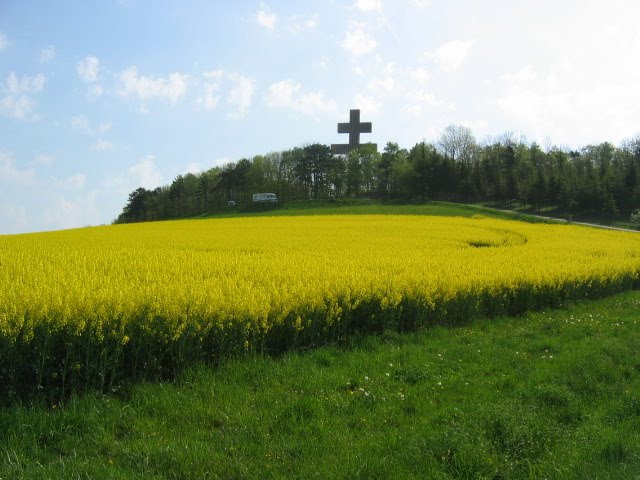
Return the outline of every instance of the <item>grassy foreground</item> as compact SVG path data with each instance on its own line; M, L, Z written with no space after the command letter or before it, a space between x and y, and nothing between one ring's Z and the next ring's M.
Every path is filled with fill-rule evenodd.
M177 383L138 385L125 395L101 397L87 395L66 404L24 408L14 407L0 411L0 478L502 478L592 478L631 479L640 476L640 292L632 291L612 297L511 318L481 320L455 328L436 327L412 334L389 333L354 338L349 345L320 348L306 353L290 353L276 359L255 357L228 361L218 368L193 370L180 376Z

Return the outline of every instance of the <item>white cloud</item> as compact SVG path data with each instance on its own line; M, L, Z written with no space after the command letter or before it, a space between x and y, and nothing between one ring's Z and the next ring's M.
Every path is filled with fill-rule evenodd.
M378 11L382 10L382 4L381 0L356 0L356 5L355 3L356 8L363 12Z
M318 15L316 14L309 16L297 14L292 14L287 19L282 21L282 30L292 35L296 35L304 31L314 30L318 24ZM277 14L273 13L270 8L266 3L262 2L260 5L260 9L255 17L258 24L268 30L275 30L281 21Z
M388 75L393 75L397 74L400 70L395 62L388 62L383 68L383 72Z
M232 161L229 156L226 156L215 159L213 162L213 166L221 166L226 165L232 162Z
M99 152L111 150L113 146L111 142L105 139L100 138L102 139L98 139L95 143L91 145L90 149L93 151L97 151Z
M565 85L561 88L548 88L544 84L527 86L515 85L507 87L505 92L497 101L499 108L538 140L553 133L558 138L571 138L573 142L595 142L601 140L612 140L633 134L640 119L637 114L624 108L620 109L617 106L631 103L632 98L640 98L638 91L621 94L618 86L614 84L602 85L584 88L587 85L576 85L571 88ZM589 121L596 111L600 122Z
M430 74L426 69L422 68L409 68L405 70L407 75L410 78L412 82L417 83L422 83L428 81L430 78Z
M109 190L115 190L122 194L127 194L136 188L143 187L147 189L154 189L163 184L164 178L156 164L155 155L149 154L127 169L126 174L107 178L104 183L104 187Z
M375 50L377 43L375 39L364 30L362 24L355 24L352 30L347 32L341 44L342 48L353 55L359 56L371 53Z
M29 185L34 183L35 177L35 169L31 168L22 169L14 165L13 156L4 152L0 152L0 183L7 185Z
M0 234L74 227L95 223L104 217L95 206L94 192L86 193L87 176L83 173L77 173L64 178L40 176L33 166L26 168L16 165L11 154L0 152ZM50 166L54 159L46 155L38 155L29 165Z
M300 33L306 31L312 30L316 28L318 24L318 16L319 15L315 14L310 17L306 17L299 15L292 15L288 20L288 24L287 28L290 33L295 35Z
M48 167L52 166L54 162L54 158L50 155L44 154L38 154L36 156L32 162L32 164L34 164Z
M55 204L55 207L46 208L43 214L43 222L48 226L52 228L60 228L64 229L78 227L82 221L82 207L79 203L68 200L64 198L59 198Z
M237 73L233 73L228 76L235 83L229 93L228 100L228 104L234 107L234 111L229 114L230 117L235 118L242 118L251 105L256 86L255 85L255 80Z
M33 96L43 91L46 80L45 76L41 74L30 76L25 75L20 78L12 71L8 76L6 81L0 88L2 92L3 96L0 100L0 113L13 118L20 119L27 119L36 118L32 114L35 109L36 103Z
M8 41L5 35L1 32L0 33L0 51L7 47L8 45Z
M92 133L89 124L88 118L84 115L77 115L72 117L71 122L71 128L84 134L88 134Z
M368 96L358 93L354 99L354 105L356 105L358 109L362 110L362 111L372 115L379 113L382 107L382 103L379 99L374 96Z
M390 32L399 44L400 42L397 34L394 28L389 20L383 11L383 6L381 0L356 0L354 7L361 12L366 13L376 12L378 15L382 25Z
M288 79L271 85L265 97L265 102L268 106L278 108L285 108L308 115L316 115L325 112L330 112L335 111L336 105L334 101L330 99L325 99L323 91L307 93L301 93L301 85Z
M318 68L323 71L327 71L331 62L330 63L330 58L326 57L322 57L317 63Z
M101 134L105 133L111 129L112 125L110 122L101 122L97 130L97 133Z
M109 122L102 122L97 128L93 128L90 123L86 115L74 115L71 120L71 127L75 130L80 132L84 134L91 135L101 134L105 133L111 129L112 124Z
M204 96L199 99L198 102L203 105L205 109L210 110L216 108L220 100L220 96L215 94L217 89L217 85L210 84L205 87L205 91Z
M459 124L470 129L475 133L481 133L486 130L489 125L487 121L483 120L464 120L464 119L459 122Z
M96 206L96 200L97 192L93 191L88 193L68 192L56 192L52 195L49 202L50 207L44 209L42 213L42 223L49 228L58 229L79 228L98 223L103 216Z
M224 75L224 71L219 69L220 70L215 70L208 72L203 73L203 77L204 77L209 80L213 81L217 81L221 79Z
M273 30L278 20L278 16L274 13L271 12L269 7L265 3L261 3L259 12L256 15L256 17L258 24L268 29Z
M417 117L426 113L432 118L436 110L440 116L450 114L455 107L447 98L447 90L440 85L436 76L435 86L431 84L431 72L423 67L392 62L383 62L380 58L366 65L362 65L359 74L363 77L362 81L369 79L365 84L367 88L360 91L356 103L371 111L373 115L378 114L384 110L387 115L389 105L399 116L406 117L401 111ZM414 125L404 128L408 132ZM420 131L419 135L424 135L424 131Z
M415 6L421 8L425 8L431 6L432 2L432 0L411 0L411 3Z
M434 61L437 66L442 70L446 72L451 72L459 69L467 56L475 40L469 40L465 41L459 40L455 40L442 45L433 51L425 53L425 57L430 60Z
M529 64L514 72L509 72L503 75L501 79L505 81L509 84L518 83L525 83L533 82L537 81L539 77L537 72L533 68L533 67Z
M429 106L436 107L441 106L445 104L445 102L437 97L433 92L422 89L414 90L408 92L406 96L411 101L417 103L425 104Z
M120 74L121 87L118 93L124 97L137 97L142 100L146 100L154 98L159 98L167 100L174 104L186 94L188 75L173 72L166 78L157 78L150 76L145 76L138 74L137 67L133 66Z
M415 116L421 116L423 110L421 104L412 104L407 107L407 112Z
M1 234L10 233L17 233L26 231L29 226L27 209L22 205L18 205L2 202L0 205L0 226L2 226Z
M3 89L11 94L38 93L43 90L46 79L42 73L32 77L28 76L23 76L22 79L18 79L17 75L13 72L11 72L8 77Z
M225 73L221 70L214 70L216 71L206 72L202 75L206 80L204 87L204 91L202 96L198 98L198 103L208 110L214 109L218 105L220 98L219 91L220 81Z
M104 87L98 83L101 68L99 59L94 56L87 56L85 59L77 63L76 70L79 77L83 82L90 84L87 89L86 98L91 101L98 99L104 94Z
M87 92L87 98L90 100L94 100L99 98L103 95L104 91L104 89L101 85L97 84L93 84L88 87Z
M78 173L63 179L59 179L52 177L48 183L60 189L67 190L76 190L84 188L86 181L86 175L82 173Z
M628 105L637 105L640 100L640 64L629 61L628 52L640 49L640 34L630 28L634 21L628 14L623 18L617 18L622 12L614 13L603 7L586 21L594 35L585 37L570 35L566 42L527 57L526 64L512 64L507 72L497 76L495 104L508 123L523 131L540 143L548 136L575 147L589 143L604 141L618 142L635 134L640 123L640 112ZM601 20L604 28L598 29Z
M128 169L128 177L135 185L150 189L155 188L162 184L163 180L163 177L155 163L155 155L147 155L146 157Z
M86 175L84 174L79 173L71 176L66 179L65 180L65 184L73 188L79 189L84 187L86 180Z
M51 62L54 58L55 60L56 53L55 49L53 45L49 45L49 46L43 49L40 54L40 62L42 63L46 63Z
M427 107L440 106L444 104L429 88L430 73L426 69L419 67L408 67L391 62L383 65L377 65L361 71L361 76L372 79L367 83L366 92L361 92L361 101L370 105L374 112L378 111L385 104L408 105L404 108L413 115L419 115Z
M186 174L191 173L191 174L195 174L199 173L203 171L202 165L198 162L192 162L187 165L187 166L184 173Z
M50 179L45 183L37 178L36 169L32 167L22 168L16 165L11 154L4 152L0 152L0 233L18 233L33 230L34 211L42 212L46 205L50 204L49 200L52 193L60 188L61 183L55 179ZM39 156L30 164L39 163L45 158ZM80 183L80 178L73 178L70 182Z
M96 82L98 80L100 69L100 62L98 58L94 56L87 56L85 59L77 63L76 68L77 73L80 79L85 82L88 83Z
M446 101L435 93L424 86L416 88L413 84L404 92L403 99L406 103L406 110L411 114L418 117L422 115L423 112L427 111L432 116L435 109L451 111L455 109L455 104Z
M0 110L4 115L18 119L24 119L30 117L35 108L36 102L30 97L26 96L4 96L0 102Z
M375 78L368 84L368 89L374 92L383 92L388 93L393 91L396 85L396 82L393 76L387 76L382 78Z

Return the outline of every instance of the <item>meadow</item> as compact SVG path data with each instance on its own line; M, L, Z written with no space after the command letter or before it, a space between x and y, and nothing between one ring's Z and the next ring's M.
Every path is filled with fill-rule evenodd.
M565 304L562 308L526 313L520 316L476 320L457 327L438 326L403 335L389 329L379 335L358 335L343 343L272 357L251 353L216 366L186 369L172 382L138 383L116 395L85 394L61 404L41 404L27 408L16 406L0 410L0 478L15 479L275 479L279 478L516 479L637 479L640 474L640 333L640 292L634 290L603 299Z
M42 398L52 403L85 391L116 392L129 380L173 378L187 366L217 363L227 358L248 353L271 354L343 341L353 335L465 324L476 318L510 315L576 300L599 297L639 286L640 237L633 233L604 231L569 225L529 224L476 215L461 217L426 215L343 214L335 215L220 218L123 225L0 237L0 380L3 402Z

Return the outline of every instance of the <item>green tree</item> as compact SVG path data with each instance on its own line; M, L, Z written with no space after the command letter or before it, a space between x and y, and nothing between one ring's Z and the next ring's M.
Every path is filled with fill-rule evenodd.
M346 161L346 195L352 197L357 197L360 195L362 183L362 168L359 155L358 150L353 150L348 153Z
M305 166L305 172L308 176L310 187L310 192L313 198L328 198L330 189L329 180L329 175L332 164L333 158L330 147L322 144L317 143L309 145L304 148L303 162Z
M439 167L439 155L434 146L423 141L414 146L410 151L408 157L411 166L412 174L409 178L410 183L409 190L413 196L417 196L423 199L432 198L432 193L435 189L435 185L438 180L437 171ZM445 174L445 180L447 175Z
M391 196L395 178L397 174L398 163L401 159L401 151L397 143L388 142L385 147L380 159L378 166L378 190L379 194L387 197Z
M142 187L140 187L129 194L127 202L122 212L116 221L116 223L126 223L143 221L147 219L147 212L148 204L152 196L152 192Z
M374 144L364 144L359 147L358 152L361 167L362 179L362 190L368 195L373 194L376 190L378 183L378 176L380 159L380 155Z

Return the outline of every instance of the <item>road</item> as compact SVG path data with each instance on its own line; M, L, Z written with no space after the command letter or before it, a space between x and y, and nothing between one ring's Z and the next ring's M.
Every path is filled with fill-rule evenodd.
M516 212L509 210L495 209L507 213L518 215L524 215L541 219L555 221L555 222L572 224L573 225L578 225L596 228L629 232L640 233L639 230L623 228L590 223L570 221L565 219L544 216L525 213Z

